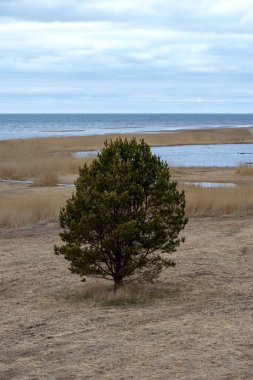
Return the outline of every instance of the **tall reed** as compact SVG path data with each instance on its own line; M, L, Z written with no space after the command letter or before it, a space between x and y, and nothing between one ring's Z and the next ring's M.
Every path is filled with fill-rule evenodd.
M0 141L0 158L10 158L8 159L37 157L43 155L50 155L59 152L70 152L80 150L96 150L102 148L105 140L115 139L120 136L128 138L135 137L138 139L143 138L150 146L172 145L195 144L240 143L246 143L253 142L253 135L250 128L230 128L228 129L215 129L193 130L175 131L164 133L146 134L106 135L70 137L60 137L38 138L27 139L7 140Z
M0 196L0 227L15 227L22 226L26 224L34 223L44 219L53 218L58 218L60 207L65 205L66 201L73 192L74 189L65 188L33 188L16 194L5 196ZM236 188L202 188L194 186L185 185L178 188L184 188L186 195L186 213L189 217L200 216L218 216L236 213L253 213L253 185L247 185Z
M0 167L0 178L5 179L22 179L33 178L52 175L57 176L57 175L72 174L78 174L79 170L79 167L83 165L84 160L70 156L53 156L51 157L41 157L30 159L2 160Z
M188 216L218 216L236 213L248 213L253 212L253 185L247 185L234 188L202 188L195 186L184 186L186 197L186 212Z
M70 196L71 192L66 189L66 191L56 191L51 193L40 191L40 189L28 189L27 193L23 192L15 195L2 196L0 199L0 227L10 228L13 227L18 227L48 219L54 218L58 218L60 207L66 203L66 199Z
M253 165L241 165L237 167L235 172L237 175L244 176L252 176L253 178Z

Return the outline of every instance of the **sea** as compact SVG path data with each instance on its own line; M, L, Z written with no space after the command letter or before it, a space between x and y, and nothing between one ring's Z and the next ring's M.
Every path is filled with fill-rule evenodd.
M0 140L33 138L56 136L81 136L126 133L155 133L180 130L218 128L242 128L249 127L253 128L253 114L0 114ZM173 147L152 147L153 153L159 155L171 165L180 166L218 166L222 167L226 166L233 167L242 164L253 165L253 144L219 144L217 145L197 145ZM90 152L76 152L82 156L86 154L90 155Z
M230 128L253 127L253 114L0 114L0 140L9 139L60 136L80 136L119 133L153 133L180 130L189 129L223 128Z

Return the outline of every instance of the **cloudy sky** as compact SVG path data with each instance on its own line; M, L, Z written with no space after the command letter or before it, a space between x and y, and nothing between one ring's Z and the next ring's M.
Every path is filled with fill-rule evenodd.
M33 0L0 0L0 113L25 112L176 112L253 112L253 0L41 0L37 2Z

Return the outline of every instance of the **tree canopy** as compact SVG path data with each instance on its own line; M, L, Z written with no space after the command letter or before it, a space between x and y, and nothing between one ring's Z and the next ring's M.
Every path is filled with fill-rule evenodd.
M163 268L175 266L175 262L167 255L175 251L177 247L184 239L179 237L179 233L184 227L187 221L185 214L185 199L184 192L177 191L177 183L171 180L168 165L157 156L152 154L150 147L142 139L139 143L135 138L130 140L118 138L114 141L106 142L102 150L89 166L85 164L80 170L80 175L76 182L76 191L67 202L65 207L61 209L59 219L63 230L60 234L61 238L65 244L61 246L55 246L55 254L62 254L70 263L70 270L80 275L84 281L89 276L100 277L113 280L115 288L119 287L124 283L137 279L151 281L158 277Z

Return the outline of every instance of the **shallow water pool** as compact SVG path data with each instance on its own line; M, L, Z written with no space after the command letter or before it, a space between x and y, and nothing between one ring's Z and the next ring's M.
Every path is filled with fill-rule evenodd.
M230 182L185 182L186 185L195 186L206 188L234 188L238 186L234 183Z
M189 167L193 166L214 167L235 167L241 164L253 165L253 144L212 144L208 145L193 145L171 146L151 147L152 152L158 155L170 165L173 166L184 166ZM98 151L80 151L72 153L74 157L91 157L97 155Z

